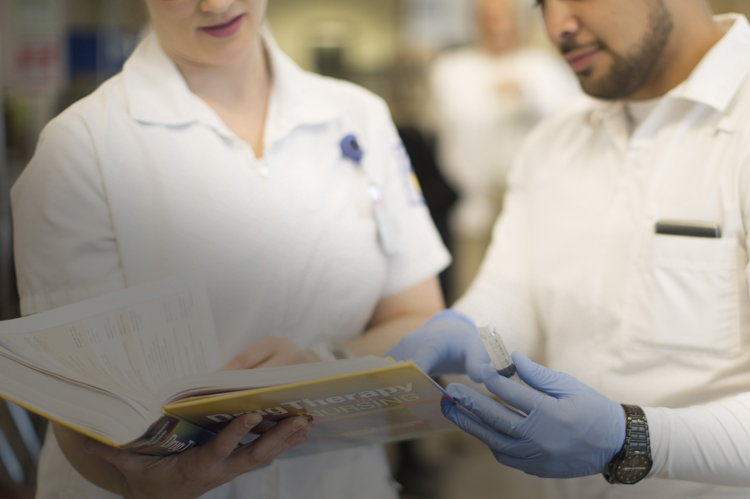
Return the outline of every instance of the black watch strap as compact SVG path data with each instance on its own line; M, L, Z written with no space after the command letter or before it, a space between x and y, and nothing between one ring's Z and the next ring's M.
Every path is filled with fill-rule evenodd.
M609 483L633 484L643 479L648 473L652 466L652 461L648 425L644 411L639 406L622 404L626 417L626 429L625 442L622 449L612 460L608 465L604 475Z

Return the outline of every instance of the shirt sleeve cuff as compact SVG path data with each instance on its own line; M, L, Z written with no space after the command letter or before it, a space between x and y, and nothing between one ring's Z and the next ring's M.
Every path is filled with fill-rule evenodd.
M642 407L647 419L649 434L652 460L653 462L652 467L646 478L660 477L663 473L669 448L669 420L667 412L670 409L647 407Z

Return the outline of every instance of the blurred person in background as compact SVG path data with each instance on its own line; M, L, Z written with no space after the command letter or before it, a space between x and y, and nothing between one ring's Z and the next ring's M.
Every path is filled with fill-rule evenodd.
M42 132L35 154L11 192L16 265L22 314L29 315L114 290L173 276L198 274L206 282L226 369L249 369L334 359L342 354L381 354L444 305L436 275L451 260L431 222L385 102L358 86L301 71L279 48L264 28L266 0L146 0L153 29L125 64L123 71L52 120ZM289 418L241 449L234 447L259 420L248 414L232 421L211 443L174 455L157 458L105 446L59 424L50 425L40 461L37 498L277 498L393 498L397 496L382 447L374 446L329 453L324 457L274 458L304 441L312 426L303 418Z
M441 312L387 354L396 359L412 358L431 375L464 371L515 410L458 383L447 387L459 405L445 405L444 414L489 447L498 462L536 476L567 479L543 481L547 498L745 499L750 496L750 230L750 23L738 13L713 16L707 0L540 0L548 34L576 74L587 95L542 122L528 137L511 172L506 202L478 277L453 309ZM505 340L523 384L499 375L489 360L472 320L489 317Z
M458 193L459 199L450 217L450 226L454 241L456 294L461 292L474 275L488 242L492 225L500 209L507 174L525 136L537 122L580 93L574 76L559 57L548 49L524 47L521 17L517 0L478 0L475 7L480 40L475 46L449 51L437 57L431 70L430 81L438 139L438 163L445 178Z

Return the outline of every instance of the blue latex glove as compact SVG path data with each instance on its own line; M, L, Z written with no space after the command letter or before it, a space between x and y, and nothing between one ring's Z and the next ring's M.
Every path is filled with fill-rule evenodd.
M527 415L522 415L463 385L455 383L448 386L447 390L465 410L455 405L443 406L444 415L463 430L479 439L489 446L498 462L539 477L567 478L591 475L603 472L608 463L623 446L625 435L625 414L620 404L610 400L570 375L548 369L533 362L518 352L511 355L522 380L537 391L499 375L490 364L482 366L485 386L498 397Z
M482 382L481 365L491 361L483 345L473 321L464 315L452 309L446 309L431 317L421 328L404 336L401 341L384 355L397 360L411 359L425 372L432 376L467 373L474 382Z

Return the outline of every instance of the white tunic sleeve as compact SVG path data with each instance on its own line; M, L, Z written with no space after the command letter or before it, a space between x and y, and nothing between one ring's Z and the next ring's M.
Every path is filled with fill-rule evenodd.
M400 249L398 253L388 258L388 269L383 296L389 296L408 289L430 278L434 277L450 263L450 255L444 246L427 210L420 188L413 171L410 160L394 126L385 103L378 99L380 109L374 110L373 114L379 116L382 124L382 151L365 151L383 159L383 163L379 178L385 201L396 222Z
M519 350L532 358L538 358L541 351L541 334L532 300L528 248L531 243L528 228L529 208L528 204L526 171L522 153L509 176L509 188L505 195L503 211L495 225L491 242L477 276L467 292L453 307L474 319L481 317L489 318L498 329L510 351Z
M644 408L649 426L654 464L649 477L666 478L733 486L750 486L750 393L744 393L718 402L701 406L677 409L659 408Z
M97 158L86 124L77 116L66 113L51 122L42 133L34 156L11 191L15 260L22 315L28 315L74 302L125 286L104 188L99 172Z

